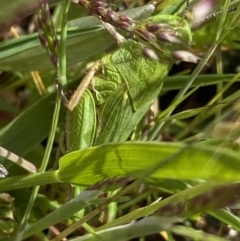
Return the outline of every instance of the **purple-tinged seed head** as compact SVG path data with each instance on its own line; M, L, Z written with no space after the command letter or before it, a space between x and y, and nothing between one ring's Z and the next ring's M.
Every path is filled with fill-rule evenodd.
M100 15L101 16L105 16L105 8L101 7L97 7L96 10L96 14Z
M94 8L103 7L103 8L108 6L107 5L107 4L103 2L95 0L94 0L90 2L90 7Z
M48 47L52 49L53 39L53 37L49 35L46 35L48 36L44 36L46 37L46 42L47 40Z
M42 31L39 30L38 33L39 39L41 44L43 48L47 48L47 44L46 39Z
M107 17L112 21L114 21L116 24L118 20L118 18L117 14L113 11L112 10L108 10L106 16Z
M172 204L168 204L162 207L157 211L158 215L164 216L167 217L175 215L173 213L173 206Z
M126 22L119 22L118 25L118 27L124 30L130 31L134 30L133 29L132 25Z
M54 25L51 18L49 18L47 22L48 29L49 33L51 36L55 36L56 34L55 26Z
M122 187L133 180L132 178L124 177L115 177L111 178L105 179L94 184L90 187L86 189L88 190L96 190L108 188L115 187Z
M83 6L84 7L88 5L88 2L85 0L78 0L75 2L79 5Z
M136 33L143 39L150 42L155 41L155 36L154 34L147 31L143 29L136 29Z
M51 20L51 14L48 4L44 4L44 7L46 18L50 18Z
M157 214L163 216L167 217L176 216L180 216L184 214L185 204L185 203L180 202L178 203L172 204L168 204L160 208L157 212Z
M159 58L155 51L149 48L144 48L143 51L144 56L146 56L146 57L156 61L159 61Z
M158 40L162 42L173 43L181 43L181 41L173 35L170 33L170 34L166 32L167 33L161 32L159 33L157 33L156 36Z
M120 15L119 18L120 21L123 22L132 23L133 21L131 18L125 15Z
M54 39L53 44L53 49L54 53L58 54L59 52L59 43L58 39Z
M42 27L43 25L43 28L46 24L46 20L47 22L46 16L44 11L40 11L42 12L38 15L40 15L39 18L39 24L40 22Z
M172 53L172 56L178 60L185 61L185 62L198 63L199 57L198 57L195 55L189 52L185 51L176 51Z
M55 54L51 54L53 55L50 55L50 59L54 66L57 67L58 67L58 58Z
M146 24L146 26L145 26L148 31L151 32L157 32L159 29L159 25L157 24Z
M180 216L184 213L185 205L184 203L181 202L177 203L175 206L174 204L173 211L174 209L174 214L172 215L176 216Z
M188 201L187 208L188 206L187 211L190 212L199 212L197 211L202 209L201 208L205 207L203 206L207 207L211 202L211 199L208 194L209 193L204 193L204 194L194 197L189 200Z
M38 27L39 29L43 29L43 20L42 16L38 15Z
M146 29L150 32L156 32L160 30L165 30L170 28L168 24L156 24L150 23L145 25Z

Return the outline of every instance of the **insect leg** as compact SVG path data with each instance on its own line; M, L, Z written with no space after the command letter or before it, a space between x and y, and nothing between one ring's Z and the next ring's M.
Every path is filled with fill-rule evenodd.
M83 79L75 92L70 99L70 100L67 105L67 107L70 111L74 111L73 110L77 105L84 92L90 83L95 74L99 69L101 65L101 61L98 61L94 63L94 64L90 69Z

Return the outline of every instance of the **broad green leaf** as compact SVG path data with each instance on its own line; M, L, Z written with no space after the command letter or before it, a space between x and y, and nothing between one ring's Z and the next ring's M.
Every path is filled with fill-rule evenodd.
M190 179L212 179L222 181L234 181L239 179L239 174L240 158L238 153L223 147L219 147L199 144L189 145L184 145L180 143L130 142L118 143L106 144L67 154L60 159L60 166L59 170L55 171L24 176L17 176L0 180L0 191L9 190L39 185L54 183L58 182L73 183L83 186L89 186L101 180L111 177L117 177L128 176L137 178L141 178L148 170L156 166L161 165L162 167L145 179L145 181L157 185L163 178L183 180ZM196 162L199 168L195 166Z
M102 179L112 176L130 176L138 178L147 170L157 165L178 152L182 151L179 155L164 165L161 169L157 170L149 177L146 180L150 182L154 182L162 178L185 179L197 178L204 179L216 179L229 181L238 180L238 169L240 165L240 158L238 154L228 149L220 148L216 148L216 146L207 146L199 144L189 145L185 145L178 143L130 142L120 144L108 144L99 146L81 151L72 152L64 156L60 159L60 167L58 173L60 180L73 183L89 185ZM197 163L200 168L195 168L194 163ZM77 170L81 170L81 175L79 175ZM85 174L83 183L83 173Z

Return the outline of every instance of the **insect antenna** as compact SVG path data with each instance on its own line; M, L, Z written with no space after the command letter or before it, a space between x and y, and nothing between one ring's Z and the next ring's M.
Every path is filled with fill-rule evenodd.
M186 19L187 14L189 7L189 0L186 0L186 6L182 15L182 19Z
M194 30L204 23L206 23L206 22L215 18L221 14L222 14L223 11L221 10L216 12L215 12L199 20L193 22L191 28L191 29L195 29ZM227 12L228 13L230 13L236 11L237 7L231 7L233 8L229 8Z
M198 21L199 22L201 23L217 17L218 15L222 14L223 11L221 10L219 11L214 13ZM227 12L230 13L236 11L237 8L235 7L230 8Z

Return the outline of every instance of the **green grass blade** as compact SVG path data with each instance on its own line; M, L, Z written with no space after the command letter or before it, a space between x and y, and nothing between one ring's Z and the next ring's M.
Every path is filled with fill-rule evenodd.
M236 195L234 201L230 194L234 193L239 193L239 183L230 184L228 185L220 184L220 181L208 181L187 189L169 197L161 201L156 202L156 201L148 206L143 207L133 211L119 218L96 229L96 232L127 223L132 221L149 215L155 212L159 215L163 216L168 217L178 216L187 217L200 213L218 208L223 207L239 199L239 195ZM228 195L228 201L226 198ZM218 192L221 190L223 192Z
M152 216L153 217L148 217L136 222L122 226L120 226L108 229L102 231L96 232L96 236L91 235L87 235L77 238L73 239L73 241L98 241L100 240L109 241L116 240L114 241L121 240L129 240L133 238L145 236L150 234L159 232L163 230L166 230L171 227L173 222L179 221L179 218L174 217L168 218Z
M226 239L213 235L206 233L200 230L195 230L192 228L184 226L176 225L177 226L170 227L170 231L174 233L175 234L182 236L188 237L192 239L192 240L196 240L213 241L226 241Z
M203 75L198 75L195 80L191 87L194 87L202 84L203 85L205 86L212 85L222 82L228 82L237 75L233 74L205 74ZM183 84L189 79L189 75L184 75L182 76L176 75L174 76L170 76L166 78L163 84L163 89L164 91L178 89L182 88Z
M24 231L22 232L23 238L26 238L34 234L47 228L68 218L79 211L80 210L90 205L90 201L95 200L98 196L102 194L104 192L97 190L93 190L95 191L84 191L79 195L68 202L61 207L55 210L43 218L33 224Z
M231 212L224 209L220 209L216 210L208 211L208 213L216 218L229 225L234 229L237 231L240 231L240 218L231 213Z
M0 180L0 189L5 190L12 190L22 188L31 187L48 184L62 182L58 179L56 171L50 171L52 172L38 173L37 173L33 175L28 175L16 176L8 178L3 178L5 179Z

